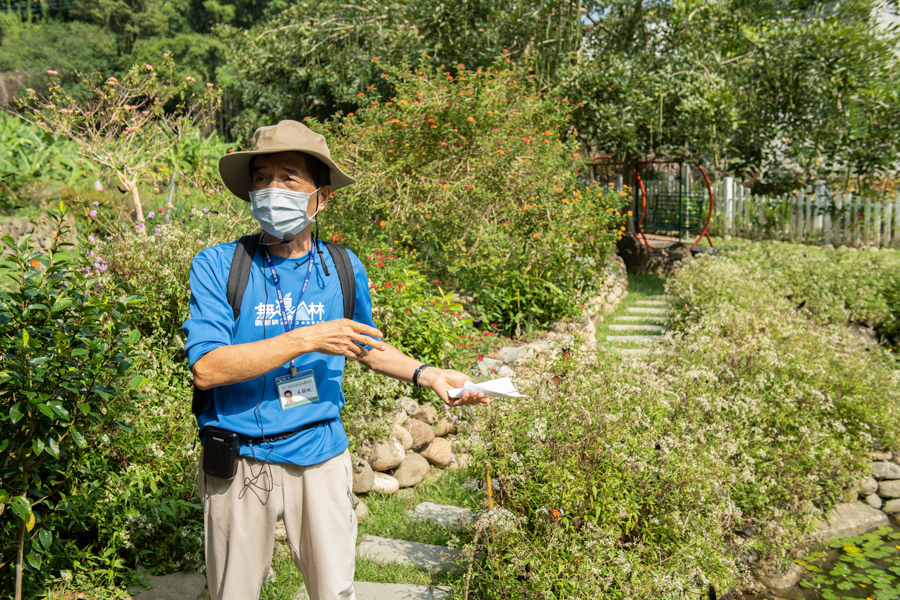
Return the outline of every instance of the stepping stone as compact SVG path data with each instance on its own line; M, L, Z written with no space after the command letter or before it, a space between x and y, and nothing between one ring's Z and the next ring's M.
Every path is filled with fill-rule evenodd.
M645 316L617 316L614 321L637 322L643 322L645 321L657 323L664 323L668 321L667 317L649 315Z
M408 513L411 518L420 521L430 521L443 526L463 526L471 524L475 519L473 511L469 509L449 505L445 505L428 502L422 502Z
M632 313L650 314L659 315L665 315L669 314L669 310L664 308L642 307L628 307L625 312Z
M354 589L357 600L446 600L449 596L450 588L445 587L418 585L354 582Z
M610 335L612 336L606 336L606 342L627 343L642 343L654 341L658 341L661 337L657 335Z
M625 324L624 324L611 324L607 327L612 331L641 331L663 333L668 332L668 328L660 325Z
M672 296L664 294L659 294L655 295L652 295L648 296L649 299L654 300L664 300L668 301L672 300Z
M664 307L669 306L669 303L665 301L651 300L637 300L636 304L644 306L651 306Z
M366 535L357 547L356 557L386 563L397 563L409 565L425 570L434 570L446 572L460 568L450 560L456 552L446 547L402 540Z
M648 348L614 348L615 353L619 354L634 355L643 355L652 353L652 350Z

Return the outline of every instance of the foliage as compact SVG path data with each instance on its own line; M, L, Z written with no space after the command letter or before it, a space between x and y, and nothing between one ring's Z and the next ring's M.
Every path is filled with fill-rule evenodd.
M223 68L220 82L231 97L238 99L243 109L230 126L232 131L248 139L254 128L285 118L313 117L322 120L354 109L356 96L379 82L381 71L379 61L425 57L432 66L463 64L486 68L505 52L517 57L529 54L538 73L549 74L575 52L582 31L577 4L569 0L534 3L509 0L483 0L461 3L436 3L423 0L404 0L388 4L372 0L350 4L331 0L323 2L299 2L249 31L227 26L219 29L222 37L229 40L228 64ZM381 91L390 96L390 88L382 86Z
M55 181L67 186L75 185L89 176L89 165L79 162L77 145L72 142L55 137L32 126L14 116L0 111L0 212L8 212L27 203L22 190L30 184L40 181Z
M804 304L798 311L817 325L856 323L866 328L874 328L887 335L896 337L900 331L897 327L897 282L900 278L900 253L888 250L877 252L848 249L831 250L814 246L772 243L735 243L728 247L728 262L745 270L771 297L770 303L778 302L795 307ZM717 273L708 272L709 279L702 287L695 285L692 304L696 303L698 312L710 307L716 309L722 303L739 304L747 301L744 288L733 286L731 277L719 277ZM713 269L711 262L695 269Z
M116 77L103 78L99 73L86 76L83 81L90 91L90 100L79 101L52 78L48 96L42 97L30 89L29 104L20 104L20 115L26 120L48 132L60 135L75 142L85 158L114 172L120 184L132 195L138 229L143 229L144 214L138 188L139 179L147 168L170 152L187 130L206 120L216 109L219 97L210 84L194 92L191 78L178 75L171 57L165 56L156 67L146 63L132 67L120 82ZM51 70L51 77L58 75Z
M192 258L203 248L220 243L230 242L251 231L246 220L204 209L192 209L186 215L177 214L169 207L169 215L176 218L168 223L164 221L165 207L147 213L147 234L134 230L111 231L106 237L88 239L93 247L88 253L88 269L101 275L101 281L119 293L127 295L135 294L144 297L144 309L131 315L130 322L145 335L160 333L173 339L182 339L181 326L189 315L189 275Z
M897 169L899 138L884 128L896 120L897 30L877 24L878 16L889 7L873 0L856 0L834 4L811 2L777 2L671 3L652 6L619 0L586 3L586 18L591 22L582 49L571 68L560 71L559 81L570 97L581 102L574 114L585 145L624 161L626 178L637 159L680 152L708 160L715 173L736 173L751 180L759 191L779 191L826 176L857 176L862 179L888 175Z
M0 294L0 356L4 357L0 374L0 396L3 402L0 448L3 487L0 491L0 505L11 510L2 512L2 563L15 562L17 598L21 591L23 570L27 571L25 587L33 589L56 563L55 558L68 541L55 515L72 511L81 493L77 484L88 460L98 447L109 447L112 434L128 427L122 420L129 414L131 392L144 382L140 376L129 381L131 347L140 336L122 320L133 308L134 300L118 301L94 290L95 280L73 268L69 256L58 247L65 233L63 205L57 217L57 241L46 253L36 250L29 235L15 240L8 236L2 239L11 252L0 266L8 284ZM12 589L9 570L2 573L6 589Z
M677 272L666 287L681 315L676 321L677 332L662 341L662 353L638 357L583 351L519 374L517 387L529 397L511 402L495 402L475 415L480 430L477 459L488 459L500 479L499 508L479 523L479 539L466 551L477 552L470 584L478 597L533 596L627 598L696 598L710 581L718 590L749 584L739 561L752 552L779 561L868 468L867 451L898 447L900 426L898 372L889 352L867 350L856 343L844 324L815 326L791 301L771 289L765 277L770 265L729 255L697 258ZM807 273L813 271L812 259L803 264Z
M802 587L817 589L819 596L825 600L836 600L851 590L879 600L896 600L900 595L898 585L900 578L900 535L889 527L883 526L875 531L861 535L829 540L828 547L839 552L838 561L832 561L825 552L813 552L797 562L809 572L812 580L799 582Z
M430 68L387 67L386 79L396 90L389 102L363 94L359 99L362 108L322 126L311 119L306 122L327 134L335 159L358 177L358 183L341 192L328 210L337 229L349 238L397 240L396 245L417 250L420 259L443 286L467 291L487 320L498 323L503 331L520 333L533 325L576 312L579 293L592 286L597 264L605 264L622 222L617 210L625 199L596 188L580 189L573 164L580 157L572 140L566 140L568 101L541 93L529 66L502 63L502 67L485 70L459 69L442 73Z

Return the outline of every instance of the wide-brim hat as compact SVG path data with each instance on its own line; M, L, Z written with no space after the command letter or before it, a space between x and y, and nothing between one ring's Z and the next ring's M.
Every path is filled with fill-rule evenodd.
M324 136L316 133L301 123L291 120L282 120L276 125L261 127L256 130L253 137L252 150L229 153L220 158L219 165L221 178L230 191L238 197L249 202L252 182L250 170L250 162L254 156L289 151L301 152L316 157L329 167L332 191L357 181L341 170L332 159Z

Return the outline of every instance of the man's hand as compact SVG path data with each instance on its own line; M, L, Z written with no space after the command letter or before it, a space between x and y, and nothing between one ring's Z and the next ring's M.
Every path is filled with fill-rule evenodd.
M302 344L303 354L310 352L317 352L330 355L342 356L353 359L359 359L370 354L361 344L365 344L376 350L383 351L387 349L387 344L372 338L384 338L382 332L370 326L347 319L339 319L322 322L312 326L295 328L290 333Z
M468 381L472 381L470 377L458 371L430 367L425 369L420 373L419 380L420 385L434 390L446 404L452 407L466 405L489 404L491 399L482 392L466 392L459 398L453 399L449 398L447 391L454 388L461 388Z

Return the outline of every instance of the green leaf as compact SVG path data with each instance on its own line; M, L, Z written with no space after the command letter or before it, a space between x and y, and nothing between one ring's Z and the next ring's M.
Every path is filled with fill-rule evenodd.
M21 409L21 403L16 403L9 409L9 413L10 419L13 424L17 423L22 417L24 413Z
M38 404L37 407L39 411L49 418L54 419L54 414L51 408L45 404Z
M0 443L0 452L1 454L4 450L5 451L9 444L9 439L3 439Z
M22 496L14 496L9 501L9 506L13 511L15 515L23 521L27 523L34 519L30 503L27 499Z
M74 300L71 298L61 298L54 304L51 310L51 313L55 313L65 309L74 304Z
M44 441L38 438L34 438L32 444L33 449L36 456L40 456L43 452L46 446Z
M47 529L41 529L38 534L38 540L40 544L46 551L49 547L52 542L52 533Z
M27 330L23 330L22 333L23 346L27 347L29 344L30 338L29 334Z
M74 357L81 356L88 354L90 352L85 348L76 348L71 350L70 355Z
M137 390L149 381L150 381L150 378L143 378L140 376L136 376L131 379L130 386L132 390Z
M26 559L29 565L36 570L40 570L41 562L41 556L32 550L26 557Z
M86 443L84 438L82 434L77 430L73 428L69 430L70 435L72 436L73 440L78 447L81 448L85 447Z
M55 458L58 458L60 453L57 439L50 438L47 443L47 452Z

